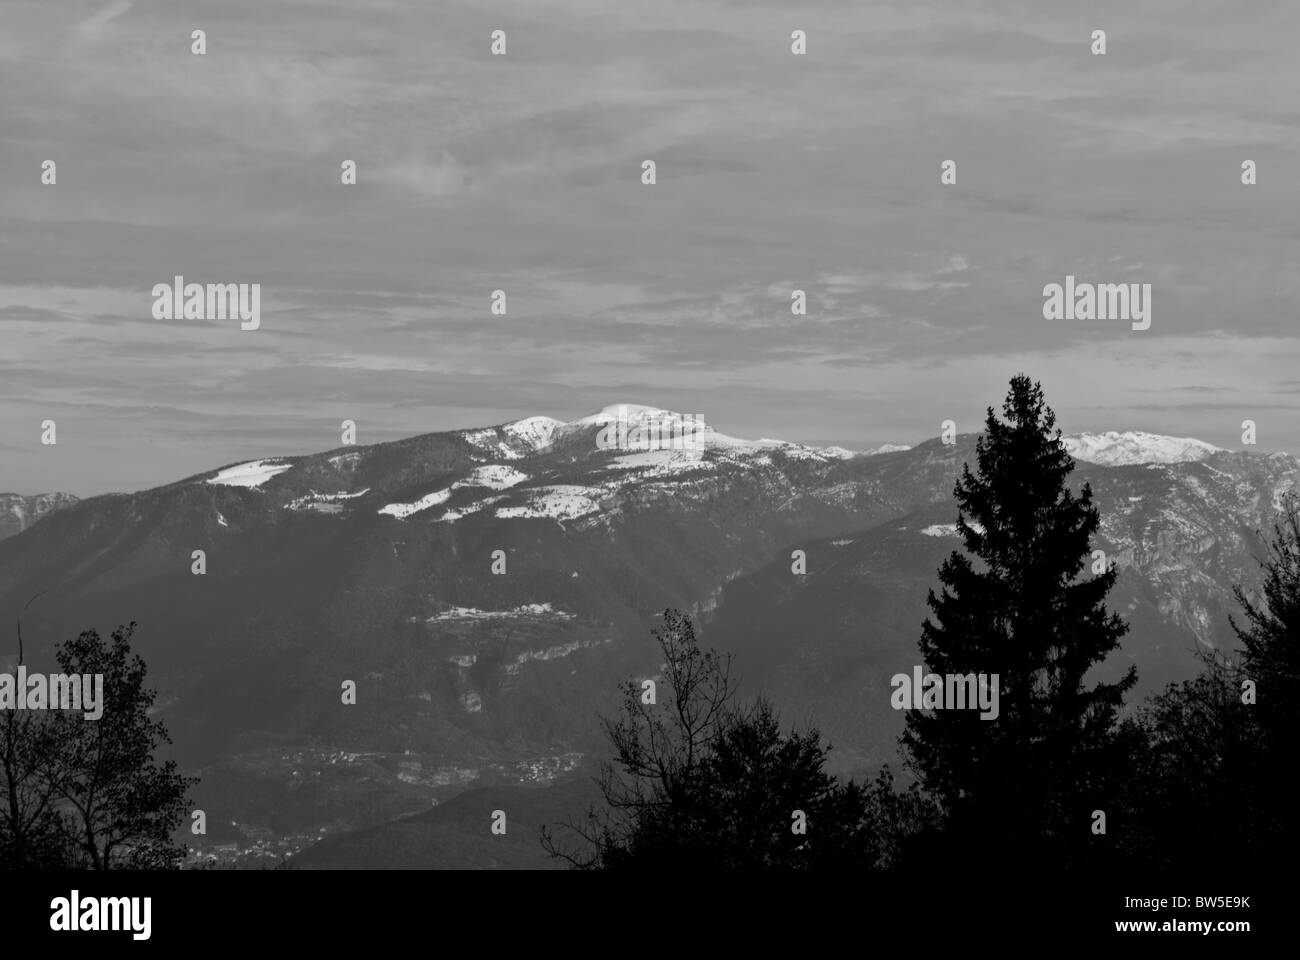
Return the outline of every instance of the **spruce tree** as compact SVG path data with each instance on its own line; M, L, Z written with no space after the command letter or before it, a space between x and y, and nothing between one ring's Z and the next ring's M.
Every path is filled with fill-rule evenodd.
M1132 667L1119 682L1085 684L1086 673L1116 648L1128 625L1103 604L1119 573L1112 564L1101 574L1092 574L1091 540L1101 521L1086 482L1077 497L1066 484L1074 466L1039 384L1017 374L1003 406L1004 423L988 408L985 431L977 443L977 473L966 463L954 490L965 553L955 550L939 569L943 593L927 597L934 618L924 621L920 646L929 673L998 675L999 716L987 721L972 709L911 710L902 742L911 768L944 809L948 831L957 842L987 843L1022 862L1043 857L1062 867L1088 858L1094 810L1101 809L1114 819L1123 772L1115 730L1123 695L1137 680Z

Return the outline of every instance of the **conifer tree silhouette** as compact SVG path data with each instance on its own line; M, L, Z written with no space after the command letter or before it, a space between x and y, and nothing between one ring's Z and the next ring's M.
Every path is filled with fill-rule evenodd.
M971 709L910 710L902 743L909 766L944 810L948 838L981 846L995 843L1009 869L1019 869L1031 860L1048 860L1056 867L1087 861L1093 810L1115 806L1124 771L1116 723L1123 696L1137 680L1133 667L1118 682L1085 685L1085 673L1117 648L1128 626L1103 604L1118 575L1114 565L1098 576L1086 569L1100 518L1087 483L1077 497L1066 484L1073 465L1039 384L1022 374L1012 378L1000 420L989 407L984 432L977 442L977 473L965 465L955 488L964 553L955 550L939 569L942 594L928 593L933 617L923 623L920 650L930 673L999 675L999 717L987 721ZM1116 828L1113 809L1107 830Z

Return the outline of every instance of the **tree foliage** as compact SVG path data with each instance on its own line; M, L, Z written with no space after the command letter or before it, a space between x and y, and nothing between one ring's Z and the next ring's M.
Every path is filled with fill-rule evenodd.
M730 658L699 647L690 618L669 609L662 629L654 632L665 662L653 704L636 681L624 684L621 714L603 724L614 758L602 764L598 781L604 805L590 808L584 821L565 825L577 845L561 845L550 830L543 831L543 843L553 856L581 869L804 869L834 867L879 868L889 866L898 856L897 839L914 831L930 809L915 789L896 794L888 769L869 787L836 778L826 771L828 750L816 729L785 732L771 703L761 696L748 704L736 703Z
M77 710L6 711L3 773L7 804L0 816L0 853L4 865L22 868L161 868L177 866L186 849L171 839L188 811L187 791L198 781L179 775L174 760L158 761L154 754L170 741L164 724L150 716L156 693L145 686L146 665L130 648L135 623L116 629L107 643L92 629L62 644L55 655L62 673L103 676L103 713L98 719L88 720Z

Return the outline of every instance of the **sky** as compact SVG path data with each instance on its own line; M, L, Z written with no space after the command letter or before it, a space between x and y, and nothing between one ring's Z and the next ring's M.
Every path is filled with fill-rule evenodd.
M764 0L436 0L0 0L0 491L97 493L143 489L240 460L337 448L342 419L355 420L359 444L544 414L568 421L621 401L697 414L727 434L856 447L936 437L944 419L972 432L1021 370L1040 380L1065 432L1143 429L1241 449L1241 421L1256 421L1259 450L1300 450L1300 65L1300 3L1153 0L1075 4L1034 0L768 3ZM1070 275L1082 282L1152 284L1151 329L1135 332L1127 320L1044 320L1043 288ZM261 328L215 319L154 320L152 288L181 274L190 283L261 283ZM791 290L807 291L807 316L791 315ZM506 316L489 312L494 289L507 292ZM43 420L57 422L57 444L40 444ZM790 53L794 29L807 32L807 55ZM1240 183L1244 159L1256 161L1258 183ZM506 55L491 55L491 32L506 32ZM342 161L356 161L357 184L341 184ZM191 53L193 29L206 31L207 54ZM56 185L41 184L43 161L56 161ZM1106 30L1106 55L1091 53L1095 29ZM939 182L944 160L956 163L956 184ZM656 184L640 182L645 159L656 161Z

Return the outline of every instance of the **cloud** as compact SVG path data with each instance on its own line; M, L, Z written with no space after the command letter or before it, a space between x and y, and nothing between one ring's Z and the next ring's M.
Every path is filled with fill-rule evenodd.
M85 42L94 41L109 23L131 10L134 4L132 0L113 0L88 18L80 22L75 29L75 35L78 40Z
M431 27L425 0L222 2L207 13L208 56L189 54L190 15L182 4L7 2L0 51L0 167L17 173L0 179L0 341L5 345L0 441L24 450L33 417L57 402L79 444L4 458L0 485L33 489L142 486L252 454L314 449L321 400L363 413L374 437L539 413L577 416L633 393L655 404L683 403L738 432L823 440L916 439L945 417L978 417L1020 367L1042 376L1059 414L1089 429L1110 429L1138 402L1148 430L1212 435L1222 424L1182 401L1266 406L1295 396L1272 384L1295 366L1300 276L1279 252L1291 249L1300 185L1284 175L1300 142L1289 85L1300 6L1242 0L1240 16L1187 0L1104 7L1113 46L1105 59L1087 54L1089 28L1065 8L1023 0L976 5L934 0L866 4L816 0L800 7L810 54L790 56L788 3L709 0L551 0L497 5L511 53L493 58L481 4L448 0ZM1070 274L1099 282L1152 282L1153 327L1138 335L1124 324L1043 322L1041 288ZM216 321L153 321L149 289L179 273L191 280L263 284L263 329L249 333ZM168 450L117 428L114 410L150 408L148 434L177 440ZM1261 185L1247 190L1236 179L1244 150L1260 163ZM1277 423L1268 435L1300 449L1300 423ZM43 187L34 171L45 157L58 160L59 185ZM808 316L790 314L790 290L808 292ZM641 160L657 160L659 183L640 185ZM508 292L508 315L488 312L493 289ZM939 184L941 160L958 163L957 185ZM342 160L358 162L358 184L340 184Z

